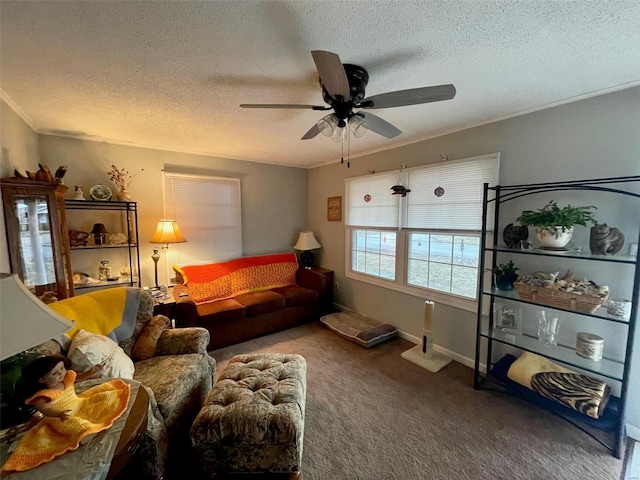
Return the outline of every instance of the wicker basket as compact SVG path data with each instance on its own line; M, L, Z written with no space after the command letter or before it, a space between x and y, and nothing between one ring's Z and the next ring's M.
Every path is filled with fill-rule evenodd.
M608 294L592 295L578 294L557 289L532 286L518 281L514 283L514 288L522 299L533 302L580 312L585 313L593 313L608 299Z

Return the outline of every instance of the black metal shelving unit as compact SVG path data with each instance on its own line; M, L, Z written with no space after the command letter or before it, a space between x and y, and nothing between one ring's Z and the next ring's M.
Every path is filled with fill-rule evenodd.
M124 213L126 220L126 233L128 241L126 244L118 245L91 245L74 247L70 247L71 252L86 250L127 249L130 274L128 280L106 281L84 285L74 285L75 291L86 291L97 288L104 288L120 286L136 286L141 287L140 264L140 258L138 244L138 211L136 202L98 201L88 200L84 201L80 200L65 200L65 209L69 211L75 210L96 211L118 211ZM137 281L135 278L135 272L137 272Z
M474 384L475 389L485 388L515 395L537 404L582 430L611 451L615 457L621 458L624 443L627 397L634 338L638 312L640 280L640 252L633 256L624 255L604 256L581 252L563 253L562 258L580 262L598 262L615 267L628 264L634 267L634 277L631 295L632 306L629 321L609 314L602 308L590 314L520 299L517 292L499 290L484 284L484 275L480 275L479 287L481 292L478 303ZM551 349L542 347L535 336L523 334L510 335L494 328L493 306L497 298L592 318L601 321L624 326L627 332L624 358L620 360L604 358L599 362L594 362L576 355L573 346L558 346ZM494 375L494 371L502 369L502 360L493 361L494 342L521 351L528 351L560 363L570 368L574 367L620 383L620 398L611 398L604 416L597 420L572 411L537 394L508 380L504 381L504 375ZM628 176L536 184L484 186L483 223L480 260L480 271L484 273L486 266L485 253L492 253L491 267L496 267L498 255L531 255L557 257L557 253L551 252L514 249L498 244L500 228L500 206L516 199L542 193L564 191L607 192L620 195L623 201L620 208L633 208L635 212L640 210L640 194L628 188L631 183L640 183L640 176ZM487 328L483 328L483 312L485 301L489 303ZM485 370L481 369L482 346L486 344ZM494 207L493 225L487 225L490 206ZM493 245L487 245L487 232L493 228ZM627 238L627 243L634 243L634 239ZM640 245L640 230L636 241Z

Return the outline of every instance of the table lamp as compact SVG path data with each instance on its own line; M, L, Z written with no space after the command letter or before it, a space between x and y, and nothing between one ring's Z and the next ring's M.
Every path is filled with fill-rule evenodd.
M314 254L311 250L321 248L321 246L316 239L312 231L301 231L298 240L293 249L304 251L300 256L301 263L305 269L311 269L314 261Z
M162 219L158 221L156 230L149 243L157 243L164 244L161 248L168 249L170 243L182 243L187 241L182 234L176 221L171 219ZM154 248L152 256L155 266L155 288L159 288L158 279L158 261L160 257L159 252L159 248Z
M92 230L90 233L94 234L95 245L102 245L106 243L106 235L108 232L104 224L100 223L95 223Z
M26 351L67 331L72 327L73 323L48 307L26 287L16 274L0 273L0 337L1 383L0 396L2 409L0 417L2 430L26 420L30 413L16 393L17 382L19 381L23 364L36 356Z

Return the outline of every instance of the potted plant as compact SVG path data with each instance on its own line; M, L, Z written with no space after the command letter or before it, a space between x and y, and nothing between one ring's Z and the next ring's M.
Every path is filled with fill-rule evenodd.
M537 237L543 248L559 249L563 249L571 239L574 225L586 226L590 223L595 225L597 223L592 210L598 209L594 206L585 206L575 207L570 205L560 208L555 201L551 201L541 209L534 211L530 210L526 210L517 218L517 222L523 226L531 226L535 227Z
M494 267L491 271L494 276L494 282L497 288L503 290L513 290L513 283L519 278L516 272L520 268L516 267L511 259L507 264L501 264Z

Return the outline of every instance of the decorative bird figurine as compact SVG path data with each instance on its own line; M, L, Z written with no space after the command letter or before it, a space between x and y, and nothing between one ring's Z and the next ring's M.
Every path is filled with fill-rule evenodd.
M392 195L400 195L403 197L405 197L407 193L411 192L411 190L406 188L402 185L395 185L391 187L393 191Z
M55 183L62 184L64 183L63 178L67 172L68 166L66 165L61 165L63 166L59 166L55 173L54 178L55 176Z

